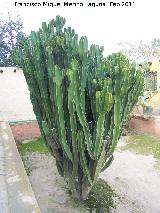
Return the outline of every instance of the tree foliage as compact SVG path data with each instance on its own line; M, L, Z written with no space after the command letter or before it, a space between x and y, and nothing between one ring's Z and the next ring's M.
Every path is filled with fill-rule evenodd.
M13 17L8 13L8 18L4 20L0 21L0 66L12 66L16 65L16 63L13 56L17 46L21 40L21 39L25 37L25 35L22 30L23 28L23 23L20 17L19 16Z

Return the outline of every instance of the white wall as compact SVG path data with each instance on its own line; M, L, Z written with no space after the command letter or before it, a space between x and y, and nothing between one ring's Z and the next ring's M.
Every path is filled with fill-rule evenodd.
M3 70L3 73L0 73L0 121L9 121L26 120L30 120L35 119L35 117L30 99L28 87L25 78L21 69L16 68L16 72L14 72L15 67L0 67L0 70Z

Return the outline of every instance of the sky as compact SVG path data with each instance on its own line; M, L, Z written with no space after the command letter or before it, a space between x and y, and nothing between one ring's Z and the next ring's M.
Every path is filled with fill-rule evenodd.
M38 30L38 29L43 21L48 22L56 17L56 15L60 15L66 18L66 26L70 26L75 29L77 34L80 36L87 35L90 44L94 43L104 47L106 55L117 50L117 42L128 42L135 43L141 40L147 42L155 38L160 38L160 23L159 25L160 17L160 0L135 0L131 1L133 6L127 7L117 7L109 6L110 2L123 2L116 0L115 1L109 0L90 0L92 1L86 0L79 1L77 0L52 0L44 1L46 2L59 3L62 5L58 7L35 7L15 6L15 2L29 3L33 3L37 2L42 4L43 0L1 0L0 3L0 19L4 19L6 14L8 10L10 13L19 14L23 20L25 32L30 33L31 30ZM84 7L64 7L63 4L65 2L80 2L84 3ZM95 3L96 1L97 4L102 2L107 5L104 7L87 7L88 3Z

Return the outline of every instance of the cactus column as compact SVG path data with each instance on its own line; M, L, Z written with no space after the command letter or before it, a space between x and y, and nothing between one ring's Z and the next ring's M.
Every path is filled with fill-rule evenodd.
M140 71L136 69L135 65L130 63L121 53L113 54L107 58L103 58L103 48L96 45L92 45L88 49L88 41L85 36L78 40L78 36L72 28L64 28L65 19L57 15L56 20L52 20L49 24L43 23L41 29L37 32L31 32L31 35L23 41L23 45L18 50L18 57L21 61L24 73L30 92L30 96L40 129L44 140L56 160L58 171L68 184L73 196L79 199L85 199L98 177L100 172L108 167L113 159L113 153L121 134L123 126L127 123L131 112L143 90L143 79Z

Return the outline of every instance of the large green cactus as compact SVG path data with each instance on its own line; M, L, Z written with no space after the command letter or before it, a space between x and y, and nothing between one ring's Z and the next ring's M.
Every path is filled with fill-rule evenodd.
M85 199L94 183L97 180L99 173L108 167L112 161L114 151L121 134L123 126L127 123L129 116L143 89L143 79L140 71L135 69L135 65L130 63L121 53L113 54L106 59L103 56L103 48L93 45L89 48L87 38L83 36L79 41L76 33L70 28L63 28L66 20L57 15L56 20L52 20L49 24L43 23L41 29L37 32L31 32L31 36L27 38L19 49L18 57L20 58L30 92L30 96L40 129L45 142L56 160L58 170L61 176L63 176L68 184L73 196L79 199Z

